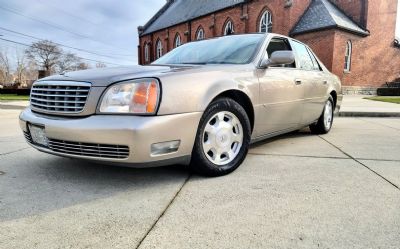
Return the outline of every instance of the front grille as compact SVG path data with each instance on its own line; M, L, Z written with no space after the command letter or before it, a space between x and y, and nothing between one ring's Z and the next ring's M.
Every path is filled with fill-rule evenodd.
M47 148L54 152L57 152L65 154L84 156L113 159L125 159L129 157L129 146L117 145L101 144L85 143L75 142L60 140L52 139L48 139L49 143ZM23 131L26 141L33 145L33 142L30 133Z
M23 131L24 136L26 140L30 143L32 143L32 139L30 134L27 132Z
M54 113L70 113L70 114L82 112L86 103L89 93L91 85L89 83L73 82L39 82L32 85L30 100L31 106L35 111L39 111Z
M117 145L99 144L85 143L66 141L53 139L49 139L49 147L52 151L57 152L74 155L86 156L104 158L108 158L121 159L128 158L129 154L129 146Z

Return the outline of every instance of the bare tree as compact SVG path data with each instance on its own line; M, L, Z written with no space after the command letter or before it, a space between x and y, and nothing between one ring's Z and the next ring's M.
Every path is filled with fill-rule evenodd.
M19 84L25 84L26 78L26 64L25 55L24 53L20 53L20 51L16 50L16 66L17 66L15 71L16 81Z
M42 41L36 42L31 45L25 52L28 58L35 61L37 64L45 70L47 75L48 75L53 71L55 66L59 61L63 53L62 49L59 46L52 42L48 40L44 40Z
M108 66L106 64L102 62L98 62L97 64L96 62L96 68L104 68Z
M81 63L78 64L76 70L85 70L90 68L90 65L86 63L81 62Z
M12 81L12 77L10 63L9 55L7 50L3 50L5 51L0 51L0 83L9 83Z
M72 53L67 53L63 55L62 55L57 63L57 71L60 73L67 71L73 71L77 70L79 66L82 62L81 59L74 54Z

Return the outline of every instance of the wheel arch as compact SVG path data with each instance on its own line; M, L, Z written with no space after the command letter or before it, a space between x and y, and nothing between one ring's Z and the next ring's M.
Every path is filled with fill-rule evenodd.
M225 97L230 98L239 103L245 110L249 118L251 126L251 131L253 132L254 127L255 113L254 109L253 104L250 98L245 92L235 89L229 89L231 90L226 90L222 92L221 92L212 99L210 103L219 98Z
M334 107L336 107L337 103L337 92L335 90L331 90L329 94L330 94L330 97L331 95L334 101Z

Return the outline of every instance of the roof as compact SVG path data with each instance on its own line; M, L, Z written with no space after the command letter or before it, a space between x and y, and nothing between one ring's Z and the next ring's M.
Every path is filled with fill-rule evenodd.
M331 28L336 28L361 35L365 36L370 34L359 26L341 10L328 0L313 0L309 7L299 21L291 31L290 35L295 35Z
M167 2L156 14L144 27L142 35L144 35L173 26L214 12L240 4L245 2L247 0L179 0L168 0Z

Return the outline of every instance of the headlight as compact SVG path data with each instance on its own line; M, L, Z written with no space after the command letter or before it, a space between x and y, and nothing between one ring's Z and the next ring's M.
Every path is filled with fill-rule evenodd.
M102 101L100 107L100 112L105 113L121 113L144 114L155 114L159 100L160 90L160 86L158 80L154 79L142 79L138 80L135 80L119 83L113 85L108 88L103 96Z

